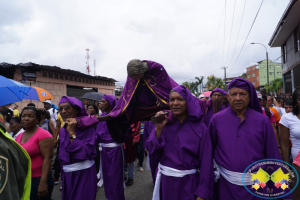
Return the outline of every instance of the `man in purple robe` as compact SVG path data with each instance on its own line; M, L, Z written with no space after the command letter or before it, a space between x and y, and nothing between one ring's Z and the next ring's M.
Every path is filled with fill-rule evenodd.
M219 200L241 200L239 199L247 200L262 199L249 193L244 187L242 183L242 175L244 171L248 166L256 161L269 158L278 159L282 160L279 151L279 150L270 120L266 116L262 114L262 110L258 100L254 86L247 80L240 78L235 78L228 86L229 91L227 96L231 107L223 111L218 113L213 116L209 125L209 131L211 135L213 148L214 148L214 158L221 175L216 184L214 190L214 199ZM229 170L227 175L223 174L225 170Z
M62 200L95 200L97 191L97 174L94 159L96 155L95 140L96 136L94 127L89 127L85 129L78 129L77 122L75 118L79 117L88 116L81 101L73 97L63 96L59 103L59 111L66 125L60 129L60 149L58 158L62 167L62 171L61 175L62 179Z
M224 96L226 96L226 92L222 89L218 88L215 88L210 95L211 99L207 101L207 110L205 118L205 124L208 126L211 119L213 115L225 109L225 106L222 105L222 103L224 100Z
M212 149L210 137L207 128L203 122L204 113L201 109L197 100L184 86L177 86L170 92L170 102L171 116L165 116L165 120L161 123L157 123L146 142L146 147L151 154L159 156L159 162L158 169L153 196L153 200L186 200L195 199L199 200L212 198L213 194L213 187L214 181L212 155ZM162 112L158 112L160 115Z
M147 150L146 145L145 146L147 140L150 135L150 134L155 126L151 121L145 121L144 128L144 138L143 136L144 142L144 146L148 152L147 161L147 167L149 167L150 168L153 182L154 185L155 183L156 171L159 161L159 159L157 155L155 153L154 155L152 154Z
M117 143L112 139L110 135L105 121L103 121L98 123L96 130L97 134L97 144L99 144L99 148L101 153L100 160L100 170L97 177L101 180L97 183L100 188L103 183L104 185L105 195L108 200L125 200L124 191L124 154L123 143L125 141ZM100 103L102 108L103 112L100 116L104 116L110 113L110 111L114 108L117 103L115 96L111 95L104 95Z

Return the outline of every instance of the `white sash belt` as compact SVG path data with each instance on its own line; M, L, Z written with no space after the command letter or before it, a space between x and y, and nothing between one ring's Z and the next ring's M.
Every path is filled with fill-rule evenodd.
M66 173L77 171L85 169L87 169L93 166L95 162L94 160L86 160L84 161L75 163L67 165L63 165L63 171Z
M100 159L100 167L99 171L97 175L97 178L100 179L98 183L97 184L98 187L101 187L103 184L103 178L102 167L101 152L103 147L109 148L113 148L122 146L124 144L120 143L99 143Z
M152 200L160 200L160 189L161 177L161 173L165 175L166 176L179 177L183 177L186 175L195 174L197 171L197 169L185 170L180 170L172 168L165 166L164 166L159 163L158 168L158 170L156 178L155 185L153 193L153 197Z
M242 181L243 173L238 172L234 172L226 169L224 168L220 165L214 160L214 164L217 169L217 171L215 171L215 181L220 178L220 174L228 181L233 184L236 185L242 186L247 185L252 185L253 183L252 179L252 175L250 174L245 173L244 176L244 181Z

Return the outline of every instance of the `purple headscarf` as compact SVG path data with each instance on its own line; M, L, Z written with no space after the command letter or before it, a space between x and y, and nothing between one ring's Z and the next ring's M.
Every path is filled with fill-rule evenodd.
M113 95L106 94L103 96L103 100L104 99L109 102L111 109L112 109L116 106L117 102L117 100L115 96Z
M87 116L87 114L83 104L79 99L72 97L67 96L63 96L59 102L59 104L64 103L70 103L72 106L73 107L78 111L77 117Z
M245 79L241 78L236 78L230 82L228 86L228 90L235 87L238 88L246 90L249 94L250 100L248 107L253 109L261 113L262 113L261 105L260 104L257 95L256 91L252 83Z
M194 121L202 119L204 115L204 113L201 109L198 99L192 95L190 91L185 87L181 85L171 89L174 91L175 91L181 95L186 101L188 117L188 119Z
M210 97L212 97L213 93L218 92L219 92L224 96L227 94L225 90L224 92L224 90L219 88L216 88L211 92Z

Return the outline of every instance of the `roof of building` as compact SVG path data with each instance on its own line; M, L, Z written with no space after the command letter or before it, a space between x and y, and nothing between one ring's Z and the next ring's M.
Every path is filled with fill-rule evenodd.
M25 63L13 64L2 62L1 64L0 62L0 67L6 69L14 69L12 70L19 69L25 69L31 71L42 71L40 70L55 72L72 75L74 76L83 77L87 78L100 80L110 82L118 82L114 79L100 76L93 76L82 73L78 71L67 69L63 69L59 67L55 66L43 65L36 64L31 62Z
M290 35L298 25L300 21L300 0L291 0L285 11L283 15L279 21L277 26L269 42L269 46L274 47L278 47L282 46Z

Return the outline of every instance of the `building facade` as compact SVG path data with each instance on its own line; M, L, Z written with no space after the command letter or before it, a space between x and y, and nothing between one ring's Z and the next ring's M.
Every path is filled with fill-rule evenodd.
M259 77L260 77L259 73L259 69L257 64L253 65L249 67L246 68L246 79L251 82L254 86L255 88L259 86L260 86L260 82Z
M98 76L93 76L89 75L76 71L67 69L63 69L59 67L53 66L41 65L33 63L28 63L13 65L15 64L4 63L0 63L0 75L15 80L24 84L39 87L47 90L55 98L51 101L57 105L62 96L70 96L74 97L79 98L84 94L88 92L100 92L106 94L114 94L115 88L115 84L116 80L109 78ZM43 108L42 102L26 100L21 101L23 102L16 102L19 106L19 110L26 106L29 102L35 103L38 108Z
M291 0L289 4L279 22L269 42L269 46L274 47L281 47L281 60L282 64L283 84L284 93L292 93L296 87L300 86L300 25L300 0Z
M270 60L268 60L268 66L269 80L270 85L274 79L282 78L282 65L281 63L273 62ZM259 82L261 86L263 86L267 84L267 61L266 59L258 62L259 78Z

